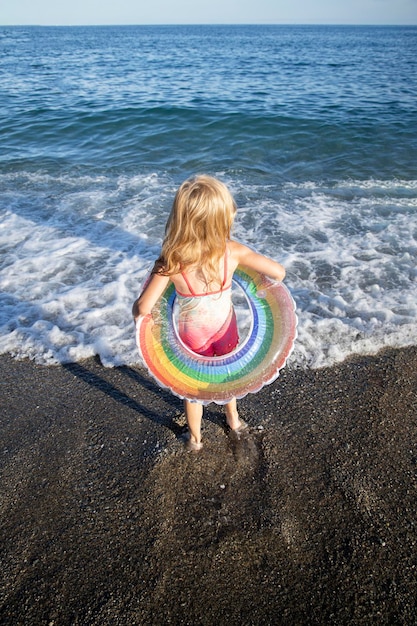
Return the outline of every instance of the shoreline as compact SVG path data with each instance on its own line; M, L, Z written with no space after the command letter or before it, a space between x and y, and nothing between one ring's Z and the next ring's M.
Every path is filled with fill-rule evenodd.
M329 368L317 370L284 369L274 383L239 401L241 416L252 428L239 441L225 432L222 406L210 405L205 412L202 453L186 453L180 440L184 429L181 401L156 385L143 369L129 367L105 368L95 359L67 365L43 366L1 355L1 491L2 575L0 617L1 624L106 625L213 624L410 624L415 622L417 542L415 515L417 500L417 347L385 350L373 357L355 357Z

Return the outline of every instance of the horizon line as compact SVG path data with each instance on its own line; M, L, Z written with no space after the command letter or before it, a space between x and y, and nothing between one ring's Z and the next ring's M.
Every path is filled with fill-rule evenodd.
M0 28L13 27L133 27L148 26L153 27L160 26L164 26L168 27L173 26L304 26L302 27L317 26L360 27L416 27L417 23L375 23L371 22L367 23L343 22L236 22L192 22L152 23L70 23L66 24L62 23L46 24L48 23L8 24L0 24Z

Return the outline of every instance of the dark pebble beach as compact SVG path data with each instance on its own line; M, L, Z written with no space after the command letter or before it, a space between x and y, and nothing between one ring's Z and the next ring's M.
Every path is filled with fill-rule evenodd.
M251 428L239 438L226 431L222 407L211 405L206 409L203 434L204 448L200 453L185 452L182 438L185 428L181 401L156 385L140 367L104 368L97 360L47 367L5 356L0 358L1 418L0 479L1 569L0 625L4 626L267 625L411 625L417 622L417 347L385 351L373 357L358 357L324 370L285 369L275 383L239 402L241 415Z

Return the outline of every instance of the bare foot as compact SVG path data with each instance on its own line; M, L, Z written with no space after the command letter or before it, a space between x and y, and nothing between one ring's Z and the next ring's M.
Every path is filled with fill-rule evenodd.
M231 431L232 431L235 433L240 433L247 429L248 428L248 424L243 420L242 419L238 419L238 424L233 427L229 424L228 425Z
M187 451L197 452L201 450L203 448L203 444L200 440L200 442L195 441L188 435L185 441L185 447Z

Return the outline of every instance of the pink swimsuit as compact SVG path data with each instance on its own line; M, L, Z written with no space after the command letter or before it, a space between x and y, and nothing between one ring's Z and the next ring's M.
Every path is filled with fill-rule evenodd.
M231 352L236 346L239 340L236 317L231 298L231 285L224 290L227 278L227 250L224 261L224 277L221 290L198 294L194 292L185 273L181 273L191 294L182 294L177 291L179 307L179 335L183 342L193 351L204 356L220 356Z

